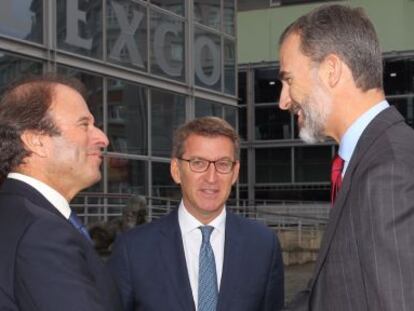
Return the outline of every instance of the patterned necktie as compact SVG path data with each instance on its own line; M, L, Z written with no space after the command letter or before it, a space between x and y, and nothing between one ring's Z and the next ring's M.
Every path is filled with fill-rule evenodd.
M344 165L344 161L339 155L335 155L335 156L332 162L331 173L331 205L333 206L337 194L341 186L342 182L342 172Z
M85 226L80 220L76 214L72 211L69 218L69 222L86 238L89 242L93 243L93 242L86 227Z
M202 243L200 248L199 261L199 272L198 295L198 311L215 311L217 303L218 296L217 279L215 261L213 250L210 243L210 237L214 227L210 226L201 226L200 228L202 235Z

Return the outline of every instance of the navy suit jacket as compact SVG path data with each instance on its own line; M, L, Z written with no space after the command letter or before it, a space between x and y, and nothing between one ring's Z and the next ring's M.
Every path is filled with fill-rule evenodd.
M362 311L375 310L390 311L399 310L404 311L414 310L414 253L413 249L414 235L414 131L406 123L394 106L386 109L376 116L364 131L359 140L344 177L342 185L334 204L315 267L315 271L307 289L301 292L291 304L288 310L303 311L313 310L318 311Z
M120 289L125 311L185 311L195 310L195 306L188 275L180 228L178 222L178 214L176 210L168 215L152 223L140 226L122 235L117 241L112 255L109 261L109 266ZM258 222L246 219L227 211L223 270L219 295L217 311L275 311L282 308L284 301L284 284L283 265L279 243L276 235L267 228Z
M0 310L17 311L117 311L122 309L119 296L110 274L88 240L77 231L40 193L26 183L12 179L6 179L0 189Z

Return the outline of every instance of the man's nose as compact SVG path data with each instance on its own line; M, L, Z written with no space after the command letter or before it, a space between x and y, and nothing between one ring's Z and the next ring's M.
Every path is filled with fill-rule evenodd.
M281 92L279 100L279 105L278 105L281 110L286 110L290 109L291 104L291 100L288 88L287 86L283 86Z

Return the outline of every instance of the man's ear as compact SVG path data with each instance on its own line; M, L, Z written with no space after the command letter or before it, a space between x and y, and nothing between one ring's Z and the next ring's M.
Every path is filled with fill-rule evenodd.
M45 135L43 135L36 131L27 130L23 132L20 137L23 143L25 148L32 153L37 155L41 157L46 157L47 155L46 149L45 146Z
M181 177L179 165L178 161L180 161L176 158L173 158L170 163L170 173L173 179L176 184L180 184L181 182Z
M321 66L322 64L323 75L327 84L330 88L334 88L340 81L342 77L343 73L343 68L344 64L342 60L335 54L328 54L322 62Z

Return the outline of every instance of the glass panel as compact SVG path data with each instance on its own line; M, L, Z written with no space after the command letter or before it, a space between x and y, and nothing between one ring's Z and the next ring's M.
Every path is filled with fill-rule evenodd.
M0 21L0 33L9 36L38 43L43 43L43 1L41 0L18 1L14 0L1 0Z
M196 98L195 103L195 116L196 118L206 116L216 116L221 118L223 117L222 106L221 104L215 103L214 102L198 98Z
M175 184L170 174L170 163L164 163L152 162L152 174L153 182L152 189L153 197L157 198L161 197L162 198L168 198L173 199L179 201L181 198L181 191L179 186Z
M172 139L175 129L180 125L185 122L185 97L171 93L157 90L151 90L151 107L152 129L152 155L159 156L170 157L172 149Z
M160 7L166 10L168 10L176 14L184 16L185 10L185 0L151 0L151 3Z
M268 107L255 107L255 139L259 140L280 139L288 139L292 138L291 123L291 116L290 112L281 110L275 105Z
M320 147L295 147L295 178L296 182L306 182L329 181L330 179L330 170L332 155L332 150L330 146L324 146Z
M140 154L148 154L147 141L147 91L144 87L118 80L108 80L108 136L110 143L109 150L125 153Z
M255 69L255 103L274 103L278 102L280 95L282 85L278 77L278 71L275 67L270 69Z
M414 57L409 58L385 60L384 73L384 87L386 95L393 95L410 93L414 93Z
M155 74L182 81L185 81L184 50L184 23L177 19L154 11L151 14L151 72Z
M246 105L247 103L247 73L245 72L239 72L238 75L238 104L241 105Z
M57 0L57 40L58 48L64 50L91 57L101 59L103 55L102 50L102 0Z
M237 119L236 121L237 115L237 107L234 107L226 105L224 107L224 118L229 124L233 126L233 128L237 129Z
M58 72L66 75L74 77L78 79L85 85L87 94L87 102L89 109L93 115L95 119L95 125L103 130L103 88L102 84L103 82L103 78L99 76L80 71L72 68L60 66L58 68Z
M239 182L242 184L247 184L248 180L248 174L247 155L247 149L242 148L240 152L240 163Z
M19 57L13 55L0 52L0 95L6 86L13 81L23 77L28 74L40 74L42 71L42 64L41 62Z
M291 148L268 148L266 149L256 149L256 182L261 183L276 183L291 182Z
M235 95L236 75L235 76L236 71L235 42L225 39L224 42L224 83L225 93L232 94L230 95Z
M107 40L108 54L107 58L111 62L131 68L142 70L146 70L147 66L147 23L146 8L130 0L107 0Z
M194 0L194 16L195 22L200 23L213 28L219 29L220 25L220 0Z
M146 188L148 177L147 179L147 175L146 162L144 161L110 157L108 160L108 193L127 193L143 195L147 195L147 188Z
M406 98L392 99L388 99L389 103L395 106L398 110L404 117L408 125L409 125L414 128L414 98L412 97L408 97Z
M195 82L197 86L209 88L215 90L221 90L221 67L220 36L195 28L194 56L195 76Z
M235 33L234 28L235 30L235 0L224 0L224 22L223 20L224 26L224 31L230 35L234 35Z
M239 134L242 139L247 140L247 108L245 107L240 107L239 111L238 109L239 127Z

